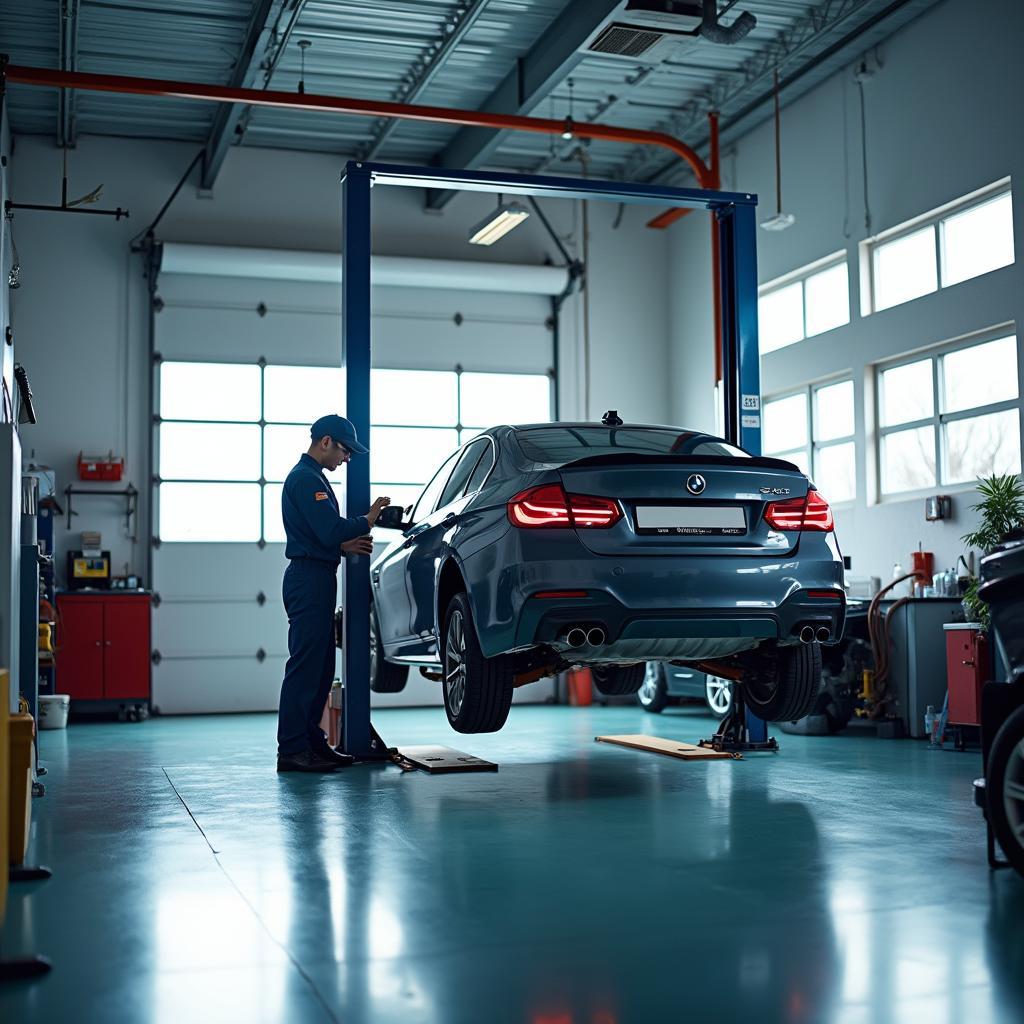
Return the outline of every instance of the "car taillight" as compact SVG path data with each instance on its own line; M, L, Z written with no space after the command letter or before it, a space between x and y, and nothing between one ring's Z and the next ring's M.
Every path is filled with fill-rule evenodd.
M824 532L830 532L834 530L834 520L832 511L827 501L818 491L812 489L808 492L807 501L807 508L805 513L803 530L814 530Z
M617 503L611 499L580 495L566 495L561 486L554 484L528 489L514 496L507 505L508 518L513 525L522 528L566 527L589 528L608 528L621 518L622 513Z
M812 531L831 532L834 528L833 514L827 501L818 491L810 489L806 497L789 499L770 503L765 510L764 519L775 529L786 532L806 530Z
M579 528L606 528L611 526L621 518L622 514L617 502L607 498L579 495L569 495L569 507L575 526Z

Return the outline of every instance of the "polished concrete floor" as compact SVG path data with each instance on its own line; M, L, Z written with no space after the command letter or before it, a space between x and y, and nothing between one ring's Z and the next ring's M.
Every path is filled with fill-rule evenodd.
M55 962L49 978L0 990L2 1021L201 1024L225 1021L472 1024L622 1024L626 1022L982 1022L1024 1020L1024 878L986 868L981 817L969 798L980 757L868 736L781 737L782 754L737 762L689 763L592 742L595 734L640 731L691 741L708 732L712 720L686 708L655 717L629 707L587 709L514 707L507 728L492 737L455 737L438 709L381 712L375 722L390 743L448 743L501 762L499 774L436 777L365 766L326 777L275 775L272 715L73 725L67 732L41 734L48 794L37 802L30 858L53 867L52 881L12 889L2 953L43 952Z

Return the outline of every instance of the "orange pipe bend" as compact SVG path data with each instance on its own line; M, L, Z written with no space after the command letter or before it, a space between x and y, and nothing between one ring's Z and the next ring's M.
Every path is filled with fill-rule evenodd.
M7 81L27 85L142 95L161 96L192 100L321 111L375 117L381 117L548 134L562 134L568 129L577 137L658 146L670 150L689 164L702 188L710 188L711 171L692 148L667 133L596 124L467 110L274 90L260 90L130 76L120 76L37 68L10 64L6 68Z

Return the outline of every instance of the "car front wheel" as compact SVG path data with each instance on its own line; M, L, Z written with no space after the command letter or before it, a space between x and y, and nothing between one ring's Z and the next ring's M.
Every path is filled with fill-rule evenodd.
M763 668L748 675L743 682L746 705L754 715L768 722L782 722L797 721L805 717L813 710L822 687L822 663L819 643L812 643L780 648L772 659L768 660Z
M669 701L664 664L657 662L647 662L642 686L637 692L637 698L640 705L644 710L653 713L660 713L667 705Z
M490 659L482 654L473 622L468 599L465 593L458 593L452 600L446 612L443 648L443 696L447 717L453 729L462 733L478 733L499 731L507 720L513 692L513 676L510 658L500 655Z
M371 602L370 613L370 689L378 693L400 693L406 686L409 667L390 663L385 660L376 610Z

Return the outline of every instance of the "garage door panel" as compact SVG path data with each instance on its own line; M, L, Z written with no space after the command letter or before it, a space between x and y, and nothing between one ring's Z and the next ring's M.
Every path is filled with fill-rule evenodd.
M162 602L155 616L154 645L164 655L189 653L215 656L228 651L253 655L261 648L269 654L284 656L287 652L287 620L281 605L268 603L261 607L256 602L236 603L188 600L180 602Z
M268 658L260 663L255 657L229 659L197 657L162 661L153 667L153 703L161 714L273 711L277 709L285 662L284 658Z
M225 597L255 597L261 590L269 599L280 601L281 583L287 563L283 545L270 545L262 549L255 544L168 543L162 545L154 554L154 568L156 572L156 588L163 597L193 595Z
M267 312L263 317L255 310L219 309L168 305L158 314L156 331L157 348L163 359L254 362L261 356L273 363L309 365L339 365L341 356L340 322L338 317L330 314L303 312Z

